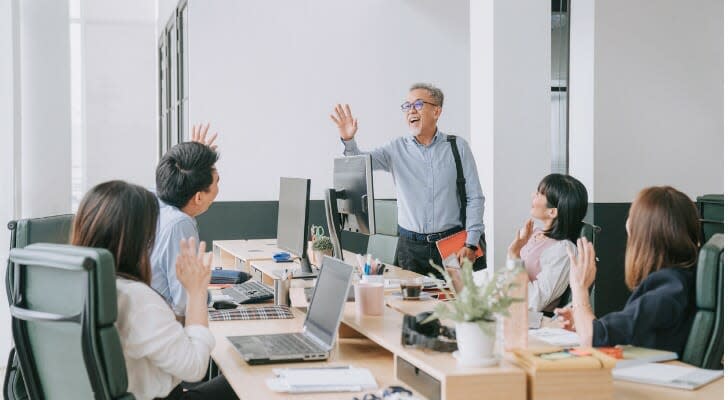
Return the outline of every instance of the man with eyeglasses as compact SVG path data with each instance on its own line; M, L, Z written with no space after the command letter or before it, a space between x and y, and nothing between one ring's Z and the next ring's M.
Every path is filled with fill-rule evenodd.
M465 182L465 227L461 224L460 205L457 189L457 169L451 145L447 140L447 135L438 129L437 123L442 111L444 96L441 90L429 84L415 83L411 88L401 108L410 131L410 135L400 137L368 152L360 151L354 139L358 126L358 120L353 117L349 105L337 104L331 118L338 128L341 139L345 147L343 155L371 154L373 169L392 172L396 188L398 209L399 238L397 249L397 264L401 267L425 275L437 272L430 266L429 261L442 265L442 260L436 246L436 241L465 229L467 233L465 244L457 253L460 263L465 258L475 261L474 269L485 268L485 257L475 258L475 252L484 229L483 219L484 201L474 158L467 142L460 137L456 137L456 146L461 160Z

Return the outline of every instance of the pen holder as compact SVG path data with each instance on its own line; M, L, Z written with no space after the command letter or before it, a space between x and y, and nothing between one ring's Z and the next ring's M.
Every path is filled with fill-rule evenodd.
M290 283L290 279L275 279L274 282L274 303L277 305L281 305L290 306L290 299L289 295Z

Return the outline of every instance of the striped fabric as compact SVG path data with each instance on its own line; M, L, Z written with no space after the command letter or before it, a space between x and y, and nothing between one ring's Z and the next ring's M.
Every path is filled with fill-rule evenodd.
M273 319L290 319L294 317L289 307L281 305L256 305L252 306L244 306L244 308L231 309L227 310L209 310L209 321L215 321L242 320Z

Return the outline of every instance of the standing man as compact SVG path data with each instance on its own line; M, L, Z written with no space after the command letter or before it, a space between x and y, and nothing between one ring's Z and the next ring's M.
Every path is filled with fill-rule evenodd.
M176 274L175 261L180 251L180 240L192 238L199 243L199 235L195 217L207 211L218 194L219 176L215 166L218 156L213 143L218 134L206 139L209 124L205 127L193 126L192 141L178 144L171 148L161 159L156 170L156 191L160 207L160 211L153 251L151 255L152 273L151 285L170 305L180 320L185 316L186 302L186 293Z
M467 142L461 138L456 137L456 146L461 160L465 182L466 213L465 226L461 222L456 180L457 176L456 162L447 135L438 129L437 123L442 111L444 96L441 90L429 84L415 83L411 88L401 108L410 131L410 135L399 137L380 147L366 153L359 149L354 138L358 128L358 120L353 117L349 105L337 105L331 118L336 125L345 148L344 155L371 154L373 169L387 171L392 173L396 188L398 211L399 238L397 249L397 262L400 267L422 274L437 273L429 264L430 259L442 266L442 259L436 247L436 241L465 229L468 237L458 253L459 262L466 258L475 261L475 269L485 268L485 257L475 258L476 247L484 231L483 217L484 201L474 158Z

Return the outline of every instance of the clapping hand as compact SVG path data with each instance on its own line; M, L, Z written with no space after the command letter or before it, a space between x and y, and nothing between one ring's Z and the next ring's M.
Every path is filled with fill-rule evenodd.
M533 220L529 219L524 223L524 226L517 231L515 238L509 246L508 251L508 259L519 259L521 250L526 244L530 238L533 232Z
M180 240L180 251L176 260L176 273L178 279L189 295L204 293L206 294L208 285L210 282L212 257L211 253L205 254L205 241L201 241L197 247L195 238L192 238Z
M570 259L570 271L569 278L572 291L585 291L591 286L595 279L596 271L596 261L594 247L587 239L582 237L577 240L577 254L574 254L571 248L567 247L567 252Z

